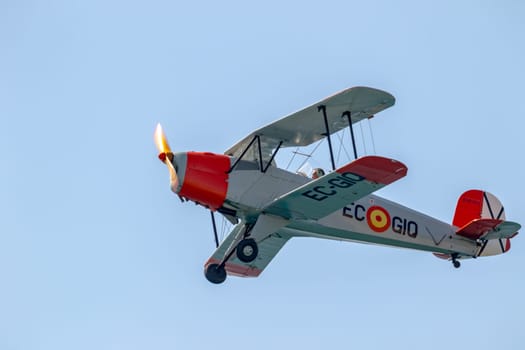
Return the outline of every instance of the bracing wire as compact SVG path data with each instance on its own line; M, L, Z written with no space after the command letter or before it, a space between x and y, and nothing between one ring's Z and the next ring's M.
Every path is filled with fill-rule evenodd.
M367 151L364 135L364 133L362 123L359 123L360 127L362 141L363 145L364 153L366 155L368 154Z
M225 237L228 232L228 230L230 222L223 216L222 217L221 234L220 240L223 241Z
M292 163L295 157L298 153L299 147L297 147L295 151L291 153L293 153L293 155L290 160L287 166L286 165L286 170L288 170Z
M302 162L298 168L299 169L303 166L305 165L308 160L322 143L324 142L324 139L321 139L310 153L306 155L302 154L305 156L305 160Z
M220 229L221 234L220 237L220 241L222 241L224 237L225 233L225 222L226 220L223 215L222 217L221 226L221 231Z
M236 224L234 224L228 220L225 216L221 215L222 219L221 230L220 235L220 242L222 242L231 231L232 229Z
M345 129L343 129L343 131L341 135L339 133L337 134L340 142L340 146L339 151L337 157L337 161L335 162L339 163L340 158L341 150L345 150L344 151L348 160L350 160L351 159L347 150L345 146L344 145L344 135Z
M373 154L377 154L376 153L375 143L374 138L372 125L370 117L368 120L368 124L370 132L372 144L373 152Z
M343 128L342 134L344 135L340 136L338 134L339 140L339 148L336 159L336 164L338 164L340 159L341 152L343 148L342 137L344 137L345 128L344 130Z

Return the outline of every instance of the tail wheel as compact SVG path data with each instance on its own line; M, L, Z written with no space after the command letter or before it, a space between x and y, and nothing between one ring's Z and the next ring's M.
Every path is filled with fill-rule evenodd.
M457 260L459 256L458 253L453 253L452 255L451 253L451 258L453 265L456 269L460 267L461 265L459 261Z
M258 248L257 244L254 239L248 238L249 239L244 239L238 243L236 250L236 253L239 260L246 263L252 262L257 257L258 253Z
M218 264L211 264L206 267L205 272L205 276L208 281L215 284L219 284L223 283L226 279L227 275L224 266L222 266Z

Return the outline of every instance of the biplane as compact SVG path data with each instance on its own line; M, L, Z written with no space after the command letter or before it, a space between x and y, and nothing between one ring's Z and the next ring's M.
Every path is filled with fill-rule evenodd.
M400 161L375 155L357 156L353 124L372 117L395 103L395 98L387 92L367 87L352 87L254 131L222 154L203 152L172 152L159 123L154 136L160 159L169 169L171 190L183 201L192 201L210 210L216 249L204 265L204 275L211 283L223 283L228 275L247 277L258 277L284 245L293 237L312 237L414 249L433 253L438 257L451 261L454 267L459 268L461 259L489 256L505 253L510 249L512 239L521 227L518 223L506 220L503 206L495 196L483 190L468 190L459 197L452 224L441 221L376 195L376 191L406 176L408 168ZM327 138L332 170L315 169L309 176L278 167L274 158L278 151L287 147L303 147ZM337 168L330 136L348 128L356 160ZM219 243L215 218L216 211L234 225L230 233Z

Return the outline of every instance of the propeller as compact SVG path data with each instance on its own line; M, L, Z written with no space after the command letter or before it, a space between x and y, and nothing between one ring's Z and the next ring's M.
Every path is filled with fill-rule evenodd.
M170 177L170 184L171 188L174 192L178 189L179 183L179 179L175 168L173 162L174 155L169 146L167 139L160 123L159 123L156 128L154 135L155 144L159 152L158 158L167 165L169 171Z
M173 164L174 155L170 148L165 134L160 123L159 123L156 128L154 135L155 144L159 152L158 158L167 165L170 175L170 185L173 192L177 192L179 185L179 180L176 169ZM219 243L215 218L213 210L210 210L213 227L215 242L217 248ZM184 198L179 195L179 197L184 203Z

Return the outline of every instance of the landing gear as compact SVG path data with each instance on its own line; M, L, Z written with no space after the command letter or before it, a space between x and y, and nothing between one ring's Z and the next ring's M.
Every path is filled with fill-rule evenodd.
M236 253L239 260L246 263L252 262L257 257L258 253L258 248L257 244L254 239L248 238L240 241L236 248Z
M454 268L458 269L461 265L461 263L457 260L458 256L459 255L455 253L451 255L452 261Z
M227 276L226 271L224 267L218 264L211 264L206 267L205 272L205 276L208 281L215 284L220 284L224 282Z

